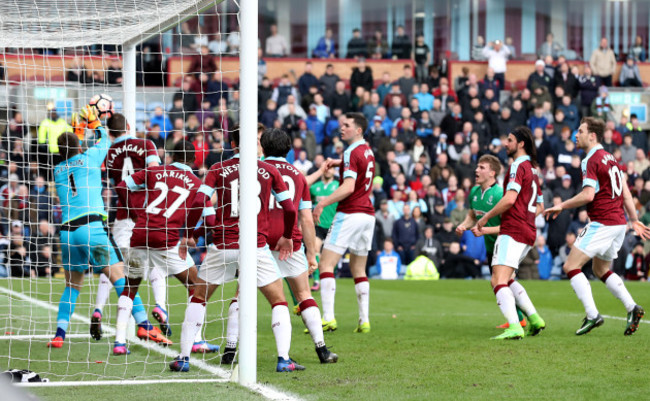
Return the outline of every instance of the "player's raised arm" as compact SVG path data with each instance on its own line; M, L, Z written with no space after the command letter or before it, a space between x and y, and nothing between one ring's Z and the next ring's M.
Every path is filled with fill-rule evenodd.
M98 163L97 166L102 166L112 142L108 133L102 125L101 121L98 116L96 108L86 104L79 113L79 117L87 122L87 128L91 129L100 134L101 138L99 142L94 146L88 149L86 152L89 156L91 161Z

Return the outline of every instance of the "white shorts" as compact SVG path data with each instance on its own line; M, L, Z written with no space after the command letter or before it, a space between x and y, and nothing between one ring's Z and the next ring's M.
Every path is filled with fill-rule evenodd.
M522 243L516 241L511 237L507 235L498 235L494 247L494 251L492 261L492 266L502 265L518 269L521 262L532 248L532 246Z
M130 242L135 222L128 218L121 220L115 220L112 231L113 237L118 247L119 247L123 254L130 248Z
M376 217L363 213L358 213L348 214L337 212L324 243L324 248L343 255L348 248L353 255L366 256L372 247L372 240L374 233Z
M304 246L300 246L302 247L297 251L292 253L292 254L287 260L283 261L279 259L279 251L272 251L272 255L277 263L283 278L293 278L298 276L308 271L308 263L305 254L304 250Z
M192 257L188 254L184 261L179 255L179 243L175 247L168 249L134 248L128 250L125 266L125 275L130 278L144 278L152 268L156 267L160 269L164 275L174 275L182 273L195 265Z
M589 222L585 227L576 240L575 245L577 248L591 258L597 257L606 261L610 261L616 258L624 240L627 227L626 225L607 226L597 222Z
M218 249L215 245L210 245L204 260L199 271L198 277L210 284L222 285L222 284L236 280L238 276L239 262L239 257L240 253L239 249ZM272 255L268 245L262 248L257 248L257 286L260 288L272 283L277 280L282 278L278 265Z

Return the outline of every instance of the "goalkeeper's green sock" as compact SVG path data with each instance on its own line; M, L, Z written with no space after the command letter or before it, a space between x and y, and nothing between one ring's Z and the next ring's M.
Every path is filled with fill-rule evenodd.
M294 306L298 305L298 302L290 286L288 281L285 277L284 280L286 283L288 287L293 303Z
M521 309L517 306L516 308L519 321L521 322L524 318L525 316Z

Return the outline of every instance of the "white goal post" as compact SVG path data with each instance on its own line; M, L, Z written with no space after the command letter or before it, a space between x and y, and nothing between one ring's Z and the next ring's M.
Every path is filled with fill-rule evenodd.
M241 44L239 55L241 155L240 169L242 182L251 182L257 179L257 130L256 119L245 116L257 116L258 0L105 0L99 1L75 0L63 1L41 0L0 1L0 64L7 66L20 61L20 56L14 61L6 60L4 49L57 49L81 47L88 48L94 45L114 45L122 49L122 75L121 88L114 86L113 91L121 92L122 105L120 109L130 123L131 132L135 134L138 117L137 56L136 47L147 40L177 27L186 20L200 16L203 11L217 7L220 3L227 1L232 9L237 9L240 29ZM249 386L256 382L257 346L257 313L256 254L257 220L255 202L257 196L252 185L241 185L241 193L240 242L240 336L238 381ZM88 99L88 89L78 88L78 97ZM9 289L0 293L12 299L13 290ZM50 296L50 302L56 306L58 294ZM39 113L34 119L42 118ZM220 56L215 57L220 63ZM23 67L18 67L23 74Z

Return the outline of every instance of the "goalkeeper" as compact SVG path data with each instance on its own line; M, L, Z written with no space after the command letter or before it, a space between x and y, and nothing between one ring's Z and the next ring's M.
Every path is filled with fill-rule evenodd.
M66 285L60 300L57 318L57 329L54 339L47 343L48 347L61 348L82 286L85 272L91 265L95 273L103 272L113 284L118 296L122 293L125 283L122 256L105 226L107 215L102 196L101 166L111 144L108 134L102 126L95 109L86 105L78 115L73 118L73 126L79 127L85 125L102 138L95 146L82 153L79 138L75 134L70 132L60 135L57 141L62 161L53 168L57 193L60 199L63 215L60 238ZM140 296L135 297L133 311L133 315L139 326L144 328L149 334L148 338L158 342L169 342L160 332L149 323ZM80 123L78 117L85 121Z

